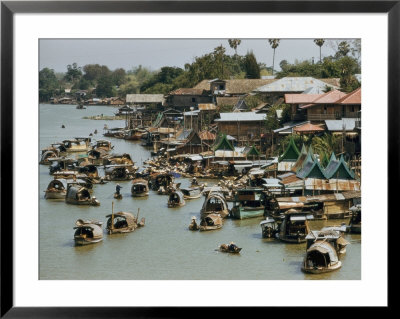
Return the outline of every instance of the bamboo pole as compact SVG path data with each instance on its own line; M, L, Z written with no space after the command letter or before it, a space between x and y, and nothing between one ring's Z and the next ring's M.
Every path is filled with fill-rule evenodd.
M112 200L112 208L111 223L111 230L115 229L114 228L114 203Z

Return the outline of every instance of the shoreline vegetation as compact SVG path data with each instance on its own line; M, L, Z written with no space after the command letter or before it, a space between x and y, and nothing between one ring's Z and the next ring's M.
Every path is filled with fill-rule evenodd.
M360 86L354 75L361 73L361 43L359 39L342 41L315 39L316 49L320 53L319 61L312 58L302 61L296 60L292 63L282 59L279 63L273 62L272 67L258 61L252 51L242 55L236 53L242 40L236 39L229 39L229 47L235 50L233 55L227 54L227 48L222 44L211 52L194 58L192 63L186 63L184 68L173 66L165 66L157 70L152 70L141 65L132 67L129 71L122 68L111 70L106 65L92 64L80 66L76 63L68 64L66 72L56 72L52 69L46 67L39 71L39 102L49 102L67 97L74 99L78 102L94 99L108 99L107 104L125 104L124 100L116 102L116 99L124 99L127 94L162 94L166 95L179 88L192 88L205 79L260 79L266 76L272 76L277 79L289 77L340 78L341 91L349 93ZM321 48L324 44L334 49L335 54L322 57ZM266 39L266 45L275 51L279 51L279 41L275 41L271 48ZM276 70L278 63L280 70Z
M82 119L97 120L123 120L126 118L122 116L110 116L100 115L96 115L94 116L86 116L82 117Z

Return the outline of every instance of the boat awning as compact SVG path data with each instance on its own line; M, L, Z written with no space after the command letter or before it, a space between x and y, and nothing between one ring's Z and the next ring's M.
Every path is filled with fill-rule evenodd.
M268 188L281 188L284 186L280 184L262 184L263 187Z
M302 215L304 216L291 216L290 219L292 221L304 221L306 220L306 216Z
M267 219L265 220L260 222L260 225L268 224L273 223L276 221L273 219Z

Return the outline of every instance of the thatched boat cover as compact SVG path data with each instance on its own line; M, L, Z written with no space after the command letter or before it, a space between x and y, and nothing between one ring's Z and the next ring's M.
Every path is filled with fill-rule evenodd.
M183 193L179 190L177 190L173 192L169 195L169 201L171 201L175 198L175 194L178 198L179 200L179 204L180 203L184 202L184 197Z
M125 219L128 225L128 227L132 226L136 224L136 219L132 213L126 212L116 212L118 213L114 213L114 218L119 217ZM110 214L105 217L110 218L111 218L112 214Z
M62 190L67 188L67 180L65 179L55 179L49 182L47 189L54 188L61 190ZM56 187L57 186L59 187Z
M77 200L77 196L79 193L81 194L86 198L90 199L91 197L91 196L88 190L84 187L80 187L70 186L67 191L67 195L66 193L67 198Z
M76 222L76 227L74 227L74 229L85 228L87 228L91 230L93 234L93 238L101 238L103 235L102 226L101 228L102 223L97 221L89 220L83 221L85 220L79 219Z
M223 194L218 192L213 192L215 191L211 190L203 204L202 211L205 212L207 211L208 207L209 204L212 199L216 199L222 203L223 210L228 210L228 206L225 198Z
M334 247L328 242L324 241L317 241L311 245L307 251L307 255L308 254L313 251L317 251L323 254L328 254L330 259L330 263L339 261L338 260L338 257Z
M136 178L138 179L134 179L132 182L132 184L136 184L145 185L147 186L148 185L148 181L144 179L140 178Z

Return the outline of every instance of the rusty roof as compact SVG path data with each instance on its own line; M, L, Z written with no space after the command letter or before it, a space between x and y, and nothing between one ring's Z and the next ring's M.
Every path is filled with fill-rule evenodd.
M313 101L312 103L317 104L332 104L337 102L338 100L346 95L347 94L337 90L332 90L322 95L318 98Z
M212 110L216 110L217 106L215 104L209 103L207 104L198 104L198 109L201 111Z
M179 88L175 90L170 92L169 95L203 95L205 94L204 89L188 88Z
M276 81L276 79L232 79L228 80L220 80L226 83L225 86L225 92L228 94L234 94L232 93L241 94L249 93L259 87ZM193 87L196 89L210 90L210 86L211 80L203 80Z
M336 103L341 104L361 104L361 87L351 92L337 101Z
M216 135L206 130L205 131L199 132L199 136L201 140L214 140L216 139Z
M286 94L284 95L285 99L285 103L290 104L306 104L311 103L316 99L322 96L322 94Z
M320 126L309 123L307 123L300 126L295 127L294 130L296 132L304 133L307 132L311 132L324 131L324 128L321 128Z

